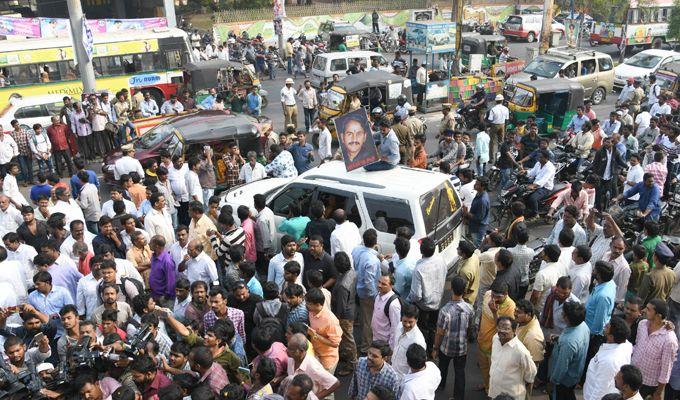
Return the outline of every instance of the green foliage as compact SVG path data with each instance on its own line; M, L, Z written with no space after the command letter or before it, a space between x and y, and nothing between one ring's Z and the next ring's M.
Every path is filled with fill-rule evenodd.
M668 32L667 36L673 38L680 38L680 0L674 0L674 6L671 12L669 19L669 23Z

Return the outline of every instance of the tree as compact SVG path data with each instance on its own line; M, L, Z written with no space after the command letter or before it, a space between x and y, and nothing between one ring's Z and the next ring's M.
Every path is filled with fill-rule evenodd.
M670 16L668 22L668 31L667 36L671 38L680 38L680 0L675 0L673 8L671 11Z

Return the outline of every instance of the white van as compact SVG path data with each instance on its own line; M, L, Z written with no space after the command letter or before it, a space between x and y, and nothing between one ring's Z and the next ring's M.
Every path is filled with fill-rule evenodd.
M360 59L361 64L368 70L371 66L374 59L378 60L380 69L389 72L393 72L392 68L384 56L379 53L371 51L350 51L346 52L341 52L323 53L316 56L312 65L310 80L313 86L318 88L320 84L325 78L329 83L335 73L341 78L347 76L346 72L356 59Z
M509 39L513 38L520 40L525 40L530 43L538 38L542 29L542 14L524 14L520 15L510 15L503 24L502 35ZM552 32L559 31L564 38L565 31L565 27L563 24L553 20L551 24L551 28Z
M356 224L362 232L371 228L377 230L379 250L382 254L393 254L396 228L407 225L414 233L411 240L411 246L418 253L419 245L418 240L426 236L434 239L437 244L437 251L451 269L457 258L457 249L461 236L461 203L458 193L448 175L437 172L400 166L390 170L370 172L360 169L347 172L342 161L331 161L311 169L303 174L286 182L280 179L267 179L240 186L230 190L223 195L220 206L230 204L235 211L241 204L250 207L254 215L253 196L259 193L266 195L267 205L274 213L277 227L285 220L288 214L288 205L297 201L301 206L303 215L307 215L311 202L317 200L324 203L328 219L334 209L344 208L348 219ZM278 243L282 234L276 233L276 250L280 249Z

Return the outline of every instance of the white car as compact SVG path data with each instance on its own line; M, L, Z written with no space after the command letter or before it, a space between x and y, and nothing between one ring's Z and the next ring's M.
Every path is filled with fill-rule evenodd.
M680 60L680 53L674 51L657 49L650 49L639 52L614 68L615 76L614 87L619 89L625 86L628 78L639 78L643 80L651 74L655 73L659 68L668 63Z
M362 169L347 172L342 161L331 161L314 168L291 180L267 179L240 186L223 194L220 206L227 204L232 206L235 214L238 206L244 205L252 208L254 194L261 193L266 196L266 204L274 213L277 227L287 218L289 204L296 202L301 206L303 214L307 215L311 201L322 201L326 207L329 217L333 209L341 208L346 211L347 218L358 226L361 232L373 228L377 230L379 251L383 254L393 254L396 228L407 225L413 233L410 246L419 246L419 238L430 237L436 240L438 252L450 268L456 260L458 243L461 237L461 202L456 188L447 175L437 172L400 166L387 171L368 172ZM275 235L275 247L278 252L281 231Z
M51 124L51 116L56 115L60 115L61 109L64 105L63 100L64 94L53 94L49 95L45 95L26 97L15 97L10 100L10 104L0 115L0 124L5 132L12 130L11 121L17 119L21 125L25 125L30 128L37 123L41 124L45 128Z

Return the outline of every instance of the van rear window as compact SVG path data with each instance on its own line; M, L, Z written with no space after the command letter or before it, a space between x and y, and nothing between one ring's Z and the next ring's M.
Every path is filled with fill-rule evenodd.
M512 16L507 19L506 24L519 25L523 24L522 23L522 18L517 16Z
M447 180L435 188L424 194L420 198L420 206L424 222L427 235L433 238L436 242L445 237L460 224L460 213L458 213L461 205L458 195L449 180Z
M323 57L316 57L313 64L312 68L318 70L325 71L326 69L327 58Z

